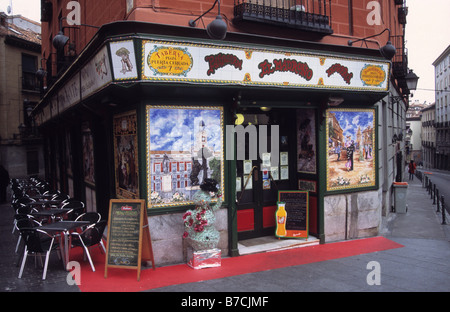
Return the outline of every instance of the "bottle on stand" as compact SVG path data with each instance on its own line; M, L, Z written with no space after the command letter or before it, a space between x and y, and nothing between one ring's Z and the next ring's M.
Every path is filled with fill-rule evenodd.
M277 205L278 205L278 209L276 212L276 222L277 220L276 229L276 236L278 237L282 237L286 236L287 232L286 231L286 223L287 213L285 209L285 203L281 202L278 202Z

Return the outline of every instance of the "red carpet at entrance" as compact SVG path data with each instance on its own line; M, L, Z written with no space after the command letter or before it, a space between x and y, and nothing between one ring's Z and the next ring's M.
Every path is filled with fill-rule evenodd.
M108 278L104 279L104 267L105 255L100 252L99 248L92 248L91 253L97 271L92 272L88 261L83 261L81 248L74 249L71 253L71 260L80 261L81 265L81 283L79 287L82 292L135 292L173 285L214 279L287 267L353 256L391 249L405 247L384 237L371 237L373 238L360 239L305 247L271 252L266 252L222 259L220 267L194 270L186 264L158 267L154 271L151 267L142 269L140 281L137 281L137 270L129 269L108 268Z

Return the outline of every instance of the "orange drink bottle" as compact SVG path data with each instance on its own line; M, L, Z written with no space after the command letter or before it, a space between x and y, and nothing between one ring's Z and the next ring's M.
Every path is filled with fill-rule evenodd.
M286 231L286 221L287 213L285 209L285 203L278 203L278 209L276 213L277 227L276 232L276 236L286 236L287 232Z

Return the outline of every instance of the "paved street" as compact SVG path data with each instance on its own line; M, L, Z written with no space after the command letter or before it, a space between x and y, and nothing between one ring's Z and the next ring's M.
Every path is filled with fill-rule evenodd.
M216 296L211 292L234 292L239 293L258 292L450 292L450 225L441 225L440 214L436 214L435 207L417 178L408 185L408 212L404 214L393 214L383 235L387 238L405 246L404 247L324 261L216 279L170 286L149 290L153 292L181 292L177 296L181 298L187 297L189 292L209 292L209 296ZM66 281L67 273L63 271L60 260L55 256L51 259L47 280L41 281L42 270L34 267L32 258L28 262L22 279L17 278L19 268L17 264L20 257L14 251L17 240L17 233L11 234L13 212L9 204L2 204L0 210L1 255L0 260L0 291L5 292L37 291L46 292L50 291L79 292L79 287L68 285ZM374 268L367 265L374 262L379 265L379 279L377 284L371 285L370 278Z
M425 169L421 169L423 173L424 172L428 172L431 174L427 174L433 185L436 185L436 187L439 191L439 197L444 196L445 203L446 202L447 202L446 206L447 208L447 212L449 212L450 206L450 172L448 171L441 170Z

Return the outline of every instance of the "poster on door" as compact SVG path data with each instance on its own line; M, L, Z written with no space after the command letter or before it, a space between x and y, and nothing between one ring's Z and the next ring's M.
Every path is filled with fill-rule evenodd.
M311 109L298 109L297 112L297 168L297 172L316 174L316 151L315 110Z

